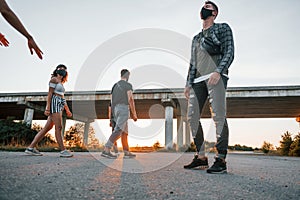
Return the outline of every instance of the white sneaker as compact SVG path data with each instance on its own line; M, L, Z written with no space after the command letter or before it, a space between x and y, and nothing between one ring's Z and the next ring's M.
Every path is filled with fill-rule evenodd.
M70 151L66 150L64 150L60 152L60 157L72 157L73 155Z
M104 150L101 155L103 157L109 158L112 159L116 159L117 157L118 156L113 154L109 151L110 152L107 152Z
M136 155L128 151L124 151L124 157L122 158L135 158L136 156Z
M43 154L39 152L36 148L26 148L25 153L29 155L38 156L42 156Z

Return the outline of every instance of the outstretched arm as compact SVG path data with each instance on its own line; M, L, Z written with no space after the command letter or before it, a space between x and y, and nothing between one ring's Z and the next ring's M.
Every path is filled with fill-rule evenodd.
M37 55L40 59L42 59L42 55L43 53L39 48L35 42L32 36L28 33L26 29L23 25L19 19L15 14L9 7L5 1L6 0L0 0L0 11L2 15L8 23L12 26L19 32L28 39L28 46L31 53L32 55L33 53L33 49Z

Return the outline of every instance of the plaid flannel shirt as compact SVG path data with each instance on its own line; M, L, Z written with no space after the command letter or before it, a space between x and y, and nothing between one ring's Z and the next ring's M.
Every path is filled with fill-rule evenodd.
M228 69L233 61L234 57L234 47L233 36L232 31L229 25L225 23L214 23L214 24L211 30L212 32L212 36L213 42L221 46L221 52L222 58L218 64L217 62L217 67L215 71L221 74L225 73L226 74L228 73ZM190 88L193 84L194 80L196 77L197 68L196 67L196 62L197 62L195 54L196 48L196 43L199 42L199 38L201 34L201 32L195 36L194 37L192 42L191 57L189 69L187 79L186 86Z

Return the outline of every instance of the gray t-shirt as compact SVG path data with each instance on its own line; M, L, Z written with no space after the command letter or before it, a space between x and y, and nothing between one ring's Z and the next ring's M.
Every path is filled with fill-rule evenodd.
M130 104L128 102L128 98L127 91L131 90L132 92L132 85L126 81L122 80L121 80L114 84L114 85L111 92L112 96L112 109L118 104L122 104L126 105Z
M214 55L207 52L203 46L203 41L204 39L208 40L212 40L210 34L210 29L206 30L203 30L196 44L195 45L195 56L197 61L196 64L197 71L196 76L197 77L209 74L215 71L220 61L221 57L221 55L220 54L216 54Z

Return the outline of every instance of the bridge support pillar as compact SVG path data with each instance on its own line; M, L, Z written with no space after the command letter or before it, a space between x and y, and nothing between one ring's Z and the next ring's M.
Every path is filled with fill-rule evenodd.
M175 105L173 100L168 98L169 99L162 99L162 103L165 109L165 148L168 149L172 149L173 147L173 117L174 109Z
M90 122L85 122L84 129L84 136L83 140L84 146L86 146L87 148L88 142L88 137L90 125Z
M88 137L90 125L90 123L94 122L94 119L89 118L81 115L79 115L75 113L73 113L73 120L76 120L84 123L84 128L83 139L83 143L86 147L88 144Z
M181 149L183 146L183 116L179 115L177 115L177 151Z
M31 126L33 118L34 113L34 109L30 108L26 108L25 110L24 119L23 124L24 122L27 126Z
M191 144L191 140L190 127L188 122L186 120L185 122L185 145L189 146Z
M166 106L165 109L165 145L166 149L172 149L173 145L173 107L171 106Z

